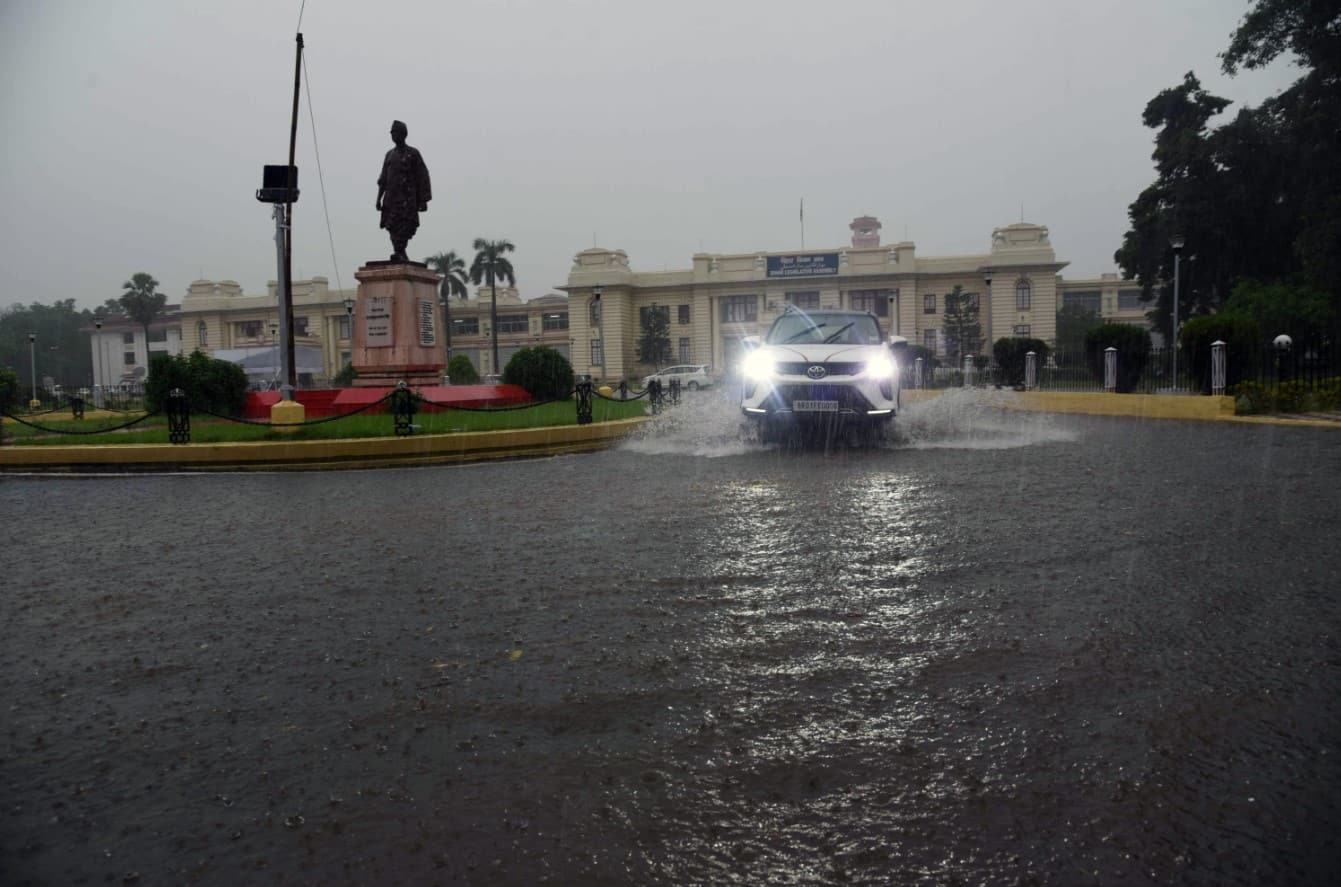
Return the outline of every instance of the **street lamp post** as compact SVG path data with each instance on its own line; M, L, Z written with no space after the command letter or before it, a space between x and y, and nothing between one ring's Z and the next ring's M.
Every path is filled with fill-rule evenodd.
M95 338L97 345L97 363L95 377L95 387L99 385L105 386L106 383L102 357L102 342L101 335L102 323L101 319L95 319Z
M343 307L345 308L347 316L347 330L352 354L354 339L354 332L353 315L356 303L354 298L346 296L343 301Z
M278 321L270 321L268 325L270 334L272 341L273 353L272 360L279 369L275 381L275 388L282 391L283 367L281 356L281 346L279 338L280 324Z
M1174 273L1174 285L1172 319L1172 387L1174 391L1178 391L1178 353L1180 273L1180 261L1181 253L1185 245L1185 238L1180 234L1176 234L1170 241L1170 245L1173 250L1175 262Z
M601 378L603 382L606 374L606 368L608 359L606 343L603 330L604 326L603 321L604 313L601 301L603 290L601 284L592 287L592 303L597 306L598 314L598 334L601 350Z
M35 408L39 403L37 396L37 380L35 366L35 346L36 336L35 332L30 332L28 336L30 344L30 369L32 385L30 408Z
M986 297L985 304L987 316L986 333L986 338L989 348L993 340L992 329L992 285L993 275L991 270L986 270L983 274L986 288Z

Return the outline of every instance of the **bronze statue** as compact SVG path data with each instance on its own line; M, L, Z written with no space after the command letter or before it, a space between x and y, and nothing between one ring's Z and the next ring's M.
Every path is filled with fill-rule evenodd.
M409 131L403 122L393 121L390 133L395 146L387 152L378 182L377 209L381 214L380 227L389 231L394 251L390 261L409 262L406 252L407 243L415 234L419 225L418 213L427 211L427 205L431 197L429 173L419 151L404 143Z

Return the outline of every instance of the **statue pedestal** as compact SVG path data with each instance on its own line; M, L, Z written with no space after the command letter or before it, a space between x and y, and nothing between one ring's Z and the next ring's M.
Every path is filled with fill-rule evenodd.
M352 384L357 387L390 387L403 380L412 386L440 385L445 364L441 310L438 301L438 276L420 263L368 262L354 276L359 282L355 311L351 362L358 375Z

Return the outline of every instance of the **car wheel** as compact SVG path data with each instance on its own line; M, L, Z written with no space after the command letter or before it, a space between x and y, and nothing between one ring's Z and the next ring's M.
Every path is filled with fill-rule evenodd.
M691 381L687 383L687 390L693 391L697 391L699 387L699 383L695 381Z

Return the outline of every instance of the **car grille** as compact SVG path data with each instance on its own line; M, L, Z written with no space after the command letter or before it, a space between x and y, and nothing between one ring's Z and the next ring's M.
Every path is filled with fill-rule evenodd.
M827 375L844 376L855 376L862 372L864 365L859 362L819 362L825 369ZM776 372L780 375L804 376L810 366L817 365L813 362L781 362L776 365Z
M782 384L775 387L773 397L775 408L791 409L792 402L796 400L825 400L836 401L840 411L865 412L874 408L858 389L845 385L807 385L803 384L793 385Z

